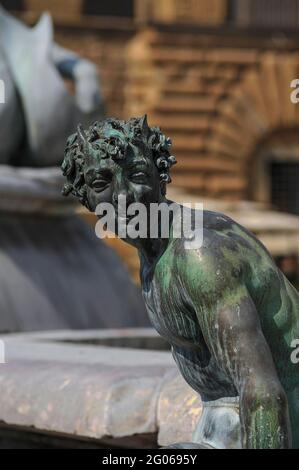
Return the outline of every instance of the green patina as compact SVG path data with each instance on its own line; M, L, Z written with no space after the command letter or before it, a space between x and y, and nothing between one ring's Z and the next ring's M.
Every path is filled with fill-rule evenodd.
M239 396L242 448L299 448L299 365L291 362L292 340L299 338L299 295L278 269L269 253L252 234L223 214L204 212L203 226L204 232L203 246L195 249L186 249L184 239L141 238L125 240L139 250L141 262L141 280L145 302L153 325L172 345L173 355L184 378L205 400L212 401L220 398ZM72 192L92 211L100 202L108 202L114 205L118 195L125 194L130 202L142 202L148 209L151 203L172 203L165 198L166 184L170 181L169 170L175 160L170 153L170 142L157 127L151 129L144 117L125 122L114 119L95 124L85 132L81 128L68 142L62 169L66 177L65 194Z

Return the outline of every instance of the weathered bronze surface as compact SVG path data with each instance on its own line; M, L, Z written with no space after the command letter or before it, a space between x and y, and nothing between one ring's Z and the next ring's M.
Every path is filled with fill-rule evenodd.
M242 448L299 448L299 365L291 361L292 341L299 338L299 295L279 270L263 245L247 230L223 214L205 211L203 217L203 243L200 249L186 249L184 238L174 238L172 230L169 237L125 239L139 250L141 264L141 279L144 298L151 321L158 332L171 343L174 358L184 378L207 404L206 427L196 433L198 448L213 446L210 439L209 446L205 446L205 438L210 424L221 429L223 433L231 434L230 419L223 420L224 412L217 413L218 400L229 401L236 397L240 407L241 444ZM169 170L175 160L170 153L171 143L158 128L149 128L145 117L126 122L112 119L97 123L85 132L79 128L78 133L69 138L62 168L68 181L64 189L65 194L72 193L93 212L101 201L110 203L117 209L118 196L125 195L128 203L141 202L148 208L151 203L171 203L166 197L166 184L170 181ZM176 224L173 216L172 227Z

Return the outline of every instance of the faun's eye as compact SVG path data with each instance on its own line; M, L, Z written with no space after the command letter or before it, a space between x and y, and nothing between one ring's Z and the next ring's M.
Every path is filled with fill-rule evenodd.
M92 182L91 186L94 191L99 192L103 191L109 187L110 181L105 179L97 179Z
M147 175L143 172L136 172L130 175L130 177L131 181L138 184L139 183L141 184L146 182L147 178Z

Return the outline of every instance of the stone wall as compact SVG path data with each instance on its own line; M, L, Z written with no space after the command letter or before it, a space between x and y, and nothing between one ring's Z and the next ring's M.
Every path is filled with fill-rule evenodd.
M171 23L177 22L182 23L202 24L217 25L222 23L225 21L227 14L227 0L211 0L207 1L189 0L151 0L151 18L160 22Z
M299 43L292 34L282 36L275 31L256 34L218 28L188 32L188 28L179 28L179 23L188 20L185 12L192 11L194 22L213 25L223 23L227 17L227 2L220 0L202 2L205 8L198 9L193 0L186 0L176 9L177 0L164 0L163 6L154 0L136 1L136 17L127 22L115 18L101 21L99 17L82 17L82 3L78 0L68 0L63 11L59 2L27 0L25 19L30 20L47 5L54 16L56 28L56 41L92 60L98 65L107 109L107 115L126 118L147 113L151 124L158 124L174 141L173 151L179 163L174 169L173 185L204 197L232 200L250 199L252 192L250 186L251 170L259 145L271 134L285 128L298 128L299 108L290 102L290 82L299 75ZM150 29L145 25L150 19L161 24Z
M291 81L298 76L299 60L298 45L266 39L247 38L241 36L237 39L226 35L196 34L149 30L138 33L129 45L127 59L127 77L125 93L125 116L147 113L151 124L158 124L173 140L173 151L179 163L175 168L173 181L175 186L206 197L236 200L248 199L250 192L250 169L259 144L273 132L283 128L297 128L299 123L299 108L290 101Z

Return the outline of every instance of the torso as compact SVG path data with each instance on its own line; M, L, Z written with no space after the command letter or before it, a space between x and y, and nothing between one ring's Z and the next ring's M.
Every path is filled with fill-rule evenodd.
M219 267L224 259L226 263L231 260L232 269L246 270L245 282L259 314L264 335L270 347L282 383L285 389L294 387L294 375L299 385L298 365L291 364L290 357L292 352L290 345L293 338L299 338L299 296L297 292L277 269L271 257L260 243L247 231L223 215L209 212L204 215L204 244L197 252L200 267L201 259L211 258L211 262L216 259ZM216 362L207 346L194 308L189 300L181 278L180 263L187 262L182 240L172 240L153 271L147 271L142 280L143 293L147 309L152 323L156 330L172 345L173 355L184 378L205 400L213 400L223 397L236 396L238 393L230 379Z
M170 287L166 290L158 283L156 277L151 282L149 290L144 289L143 294L148 313L151 321L154 327L158 332L162 336L171 344L173 356L178 366L180 371L188 384L201 395L202 399L209 400L215 400L222 397L232 396L236 396L237 392L233 385L219 368L211 355L209 350L205 342L202 332L192 307L182 298L178 289L174 286Z

